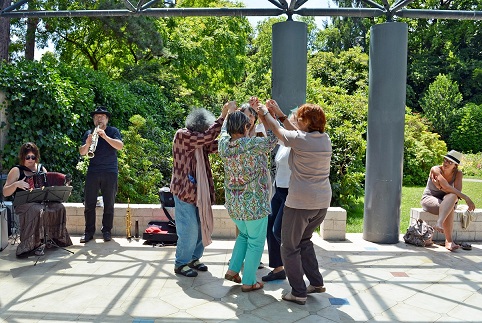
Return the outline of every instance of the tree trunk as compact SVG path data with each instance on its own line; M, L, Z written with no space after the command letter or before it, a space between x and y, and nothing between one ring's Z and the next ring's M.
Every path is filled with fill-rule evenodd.
M0 62L3 61L9 62L9 50L8 52L10 41L10 20L11 19L7 18L0 17ZM6 8L11 5L11 0L0 0L0 9L3 9L2 10Z
M27 27L25 45L25 59L30 60L34 60L36 38L35 36L39 20L38 18L28 18L27 21Z

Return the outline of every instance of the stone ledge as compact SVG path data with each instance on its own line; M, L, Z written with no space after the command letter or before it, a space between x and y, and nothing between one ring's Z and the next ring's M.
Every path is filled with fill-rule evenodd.
M320 236L325 240L346 240L346 212L343 208L337 207L330 207L324 221L320 227ZM160 204L130 204L131 224L132 222L131 233L133 236L136 221L138 221L140 237L150 221L166 221L167 219ZM224 206L220 205L213 205L214 229L213 238L218 239L234 239L236 236L236 228L234 223L229 216ZM64 203L67 214L67 229L70 234L75 235L79 235L83 234L85 225L84 214L84 207L82 203ZM115 204L113 236L126 236L126 224L127 204ZM98 234L102 225L102 217L103 207L97 207L96 212L96 224ZM175 219L175 208L166 208L171 216Z
M471 222L467 229L463 229L461 223L461 217L464 211L465 210L457 209L456 208L454 217L453 240L458 242L471 241L482 241L482 209L475 209L474 213L475 220ZM437 215L425 211L421 208L411 208L410 219L410 224L413 223L419 219L426 221L429 225L434 226L437 220ZM444 241L445 239L444 234L435 231L433 239L435 241Z

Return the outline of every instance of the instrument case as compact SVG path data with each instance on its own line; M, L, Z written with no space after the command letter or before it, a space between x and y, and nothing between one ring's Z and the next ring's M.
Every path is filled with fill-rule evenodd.
M174 219L170 215L163 205L163 210L167 217L169 221L150 221L143 235L143 239L152 244L160 243L165 244L176 244L178 237L176 231L176 227Z

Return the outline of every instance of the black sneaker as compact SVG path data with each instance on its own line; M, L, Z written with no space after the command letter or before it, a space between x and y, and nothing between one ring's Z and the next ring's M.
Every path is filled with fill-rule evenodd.
M112 232L107 231L105 232L103 232L103 239L105 242L110 241L112 240L111 233Z
M262 281L269 281L278 280L282 280L286 279L286 275L285 270L278 271L280 272L275 273L272 271L266 275L262 277Z
M199 274L194 270L192 269L187 265L182 265L177 268L174 269L175 273L183 275L187 277L195 277Z

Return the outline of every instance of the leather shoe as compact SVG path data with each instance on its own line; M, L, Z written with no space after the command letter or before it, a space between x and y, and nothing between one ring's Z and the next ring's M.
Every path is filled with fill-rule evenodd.
M111 233L112 232L107 231L105 232L103 232L103 239L105 242L110 241L112 240Z
M262 277L262 281L269 281L278 280L282 280L286 279L286 275L285 270L278 271L280 272L275 273L272 271L266 275Z
M80 243L85 243L93 239L93 235L92 235L85 233L81 236L80 241Z
M288 293L282 296L282 299L288 301L293 302L300 305L305 305L307 298L308 297L297 297L291 294L291 292Z

